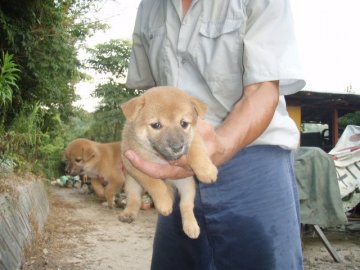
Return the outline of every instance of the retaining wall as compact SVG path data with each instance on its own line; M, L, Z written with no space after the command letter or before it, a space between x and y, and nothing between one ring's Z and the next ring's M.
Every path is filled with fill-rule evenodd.
M23 186L18 187L18 196L10 196L6 194L0 195L0 270L13 270L20 269L23 256L23 251L25 246L31 243L32 238L35 234L34 230L42 230L47 218L49 211L49 205L46 191L43 182L39 180L37 180Z

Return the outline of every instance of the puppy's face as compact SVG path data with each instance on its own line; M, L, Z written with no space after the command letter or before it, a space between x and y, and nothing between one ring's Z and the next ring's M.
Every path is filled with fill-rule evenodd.
M175 88L165 87L156 87L149 90L143 95L133 99L121 106L127 121L133 125L135 133L134 136L137 136L141 142L142 146L148 150L157 153L165 160L176 160L186 153L193 137L198 116L202 117L206 114L207 106L200 101Z
M66 162L66 172L72 175L81 175L87 172L90 168L96 156L96 151L90 141L83 139L77 139L73 141L66 147L64 155Z

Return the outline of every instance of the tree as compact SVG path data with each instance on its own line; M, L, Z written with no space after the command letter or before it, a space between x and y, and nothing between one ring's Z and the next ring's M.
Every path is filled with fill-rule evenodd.
M127 40L113 39L106 43L96 45L94 49L88 47L88 53L90 53L90 56L87 62L90 68L92 68L98 72L118 79L123 79L126 77L126 73L129 63L130 59L131 47L131 41Z
M6 82L2 81L0 93L1 104L0 119L4 119L0 123L0 160L5 155L20 161L27 160L32 162L30 168L38 167L45 169L56 167L56 162L60 162L65 142L64 130L65 123L69 123L76 109L72 104L77 98L74 85L84 76L80 70L81 64L77 57L77 52L83 41L95 31L99 29L105 29L104 25L87 17L88 13L104 0L19 0L17 1L0 1L0 52L14 57L9 62L9 56L0 66L7 66L7 72L0 75L7 78Z
M95 5L96 0L66 0L62 1L46 0L21 0L17 1L0 1L0 52L5 50L14 55L14 60L20 71L20 76L18 82L19 90L12 96L12 106L7 109L4 116L6 127L10 127L12 122L26 104L32 105L38 102L42 108L48 108L45 113L59 114L65 118L71 115L72 105L76 98L74 85L81 79L80 64L77 58L77 49L80 43L95 30L104 26L96 22L92 23L83 16Z
M113 141L120 140L121 136L120 132L124 121L124 117L120 109L120 104L129 99L139 94L139 91L135 91L127 89L124 83L124 81L129 63L131 50L131 42L128 40L111 40L109 42L97 45L94 49L90 49L87 51L91 54L87 63L89 68L93 68L97 72L106 76L105 83L98 84L93 95L95 97L100 98L100 103L94 115L94 122L92 129L94 138L100 141Z
M340 129L344 130L347 125L355 125L360 126L360 112L352 112L354 113L349 113L339 118L339 125Z

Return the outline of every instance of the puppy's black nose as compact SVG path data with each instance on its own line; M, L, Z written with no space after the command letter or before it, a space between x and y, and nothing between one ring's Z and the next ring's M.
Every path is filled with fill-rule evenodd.
M183 151L184 147L184 145L180 143L176 144L174 144L170 145L171 148L174 153L178 153Z

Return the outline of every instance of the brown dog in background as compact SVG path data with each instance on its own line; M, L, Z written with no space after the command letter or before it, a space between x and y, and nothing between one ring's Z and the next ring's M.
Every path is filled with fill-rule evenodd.
M213 183L217 177L217 169L208 157L204 143L196 131L197 118L205 116L207 109L206 104L176 88L170 87L155 87L148 90L141 96L132 99L121 106L126 119L126 123L123 130L122 139L122 154L129 149L133 150L143 158L150 161L161 163L165 163L169 161L178 159L185 154L189 163L198 179L205 183ZM201 232L193 212L196 189L194 177L176 180L154 179L134 168L127 158L123 156L123 162L126 169L126 183L125 190L127 198L127 206L119 217L121 221L130 222L136 219L140 206L143 188L150 194L159 213L166 216L172 212L174 196L174 187L178 190L180 197L180 208L184 232L191 238L197 238Z
M125 178L124 178L121 154L121 142L107 143L100 143L86 139L80 138L81 139L76 139L69 143L65 150L64 154L66 161L66 171L71 175L85 175L91 178L91 184L96 194L101 198L105 198L110 209L114 206L114 195L121 190L124 184Z

